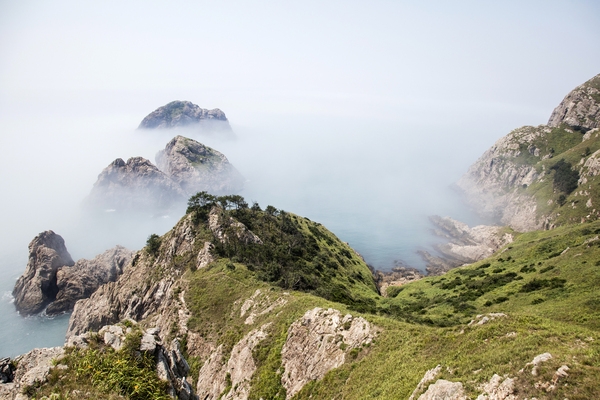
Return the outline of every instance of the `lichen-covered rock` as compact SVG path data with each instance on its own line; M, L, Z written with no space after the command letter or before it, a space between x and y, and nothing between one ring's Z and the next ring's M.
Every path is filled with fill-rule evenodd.
M224 112L217 108L211 110L199 108L201 107L188 101L173 101L157 109L145 117L140 124L138 129L161 129L196 126L206 129L230 131L231 129L227 118Z
M64 266L72 266L74 262L66 248L63 238L52 231L44 231L34 238L29 245L29 259L25 272L17 281L13 290L14 302L17 310L24 315L32 315L40 312L57 297L58 289L56 276L59 269Z
M233 237L245 244L262 244L262 240L242 223L230 217L223 216L222 209L219 207L215 206L210 211L208 220L210 229L216 238L223 243L227 242L232 237Z
M345 361L346 354L351 350L371 342L375 334L374 329L368 321L361 317L354 317L350 315L342 315L338 310L330 309L323 309L318 307L306 312L303 317L296 321L289 327L287 338L281 353L284 370L281 381L287 392L288 399L298 393L307 382L323 378L327 372L342 365Z
M417 400L467 400L467 398L463 386L461 382L452 382L442 379L438 379L435 383L430 385L425 393L423 393Z
M173 138L156 156L157 166L174 182L179 185L185 194L189 196L201 191L205 191L215 194L229 194L237 192L243 188L244 179L223 154L194 140L179 135Z

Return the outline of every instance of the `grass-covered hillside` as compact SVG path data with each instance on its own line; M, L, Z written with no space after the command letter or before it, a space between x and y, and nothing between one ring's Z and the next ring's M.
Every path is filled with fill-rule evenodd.
M164 299L169 305L160 312L186 317L173 320L171 329L161 331L164 344L179 336L190 370L187 379L195 389L199 380L207 380L207 366L219 360L225 365L246 350L256 370L239 383L235 367L225 374L221 393L213 398L236 398L238 388L248 384L247 399L286 399L282 353L293 324L314 307L331 308L366 319L373 326L374 340L357 345L345 341L341 335L322 336L321 350L331 341L344 355L344 364L326 373L322 379L311 380L292 398L299 399L408 399L426 372L440 365L438 375L415 392L415 399L438 379L461 383L468 398L476 398L494 375L513 380L512 394L519 399L590 399L599 397L600 357L600 221L519 235L511 245L486 260L398 287L387 288L387 297L378 296L369 268L355 252L316 222L277 209L248 206L240 196L213 197L202 193L190 200L188 214L173 230L162 237L152 236L131 268L145 269L148 280L139 289L153 292L151 281L166 275L176 276ZM27 393L37 398L54 393L57 398L72 398L80 375L87 398L141 398L138 391L160 390L161 386L147 376L148 363L127 345L121 353L101 348L72 352L60 363L68 365L55 368L46 384L28 388ZM194 235L194 249L169 258L171 244L182 238L175 231ZM206 242L212 243L213 261L199 268L197 261ZM259 329L263 337L241 351L240 343ZM534 376L531 361L542 353L550 353L552 358L538 365ZM138 321L142 330L154 326L152 314ZM567 365L567 375L556 378L556 370ZM184 228L187 220L192 222L193 229ZM306 353L319 353L316 349L306 349ZM119 368L117 361L131 368Z

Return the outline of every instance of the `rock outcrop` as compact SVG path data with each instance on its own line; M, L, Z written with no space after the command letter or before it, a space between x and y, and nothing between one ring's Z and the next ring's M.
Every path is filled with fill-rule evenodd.
M157 166L162 171L174 182L179 185L182 191L188 196L192 195L200 191L207 191L214 194L229 194L237 192L243 188L244 179L223 154L194 140L179 136L175 136L156 156Z
M58 292L57 279L57 273L60 268L66 266L72 266L74 262L66 248L63 238L52 231L44 231L34 238L29 245L29 258L25 272L17 281L13 290L14 303L18 311L23 315L30 315L40 313L50 303L54 301Z
M589 130L600 127L600 74L571 91L553 111L548 122L548 126L555 127L565 124L575 129L586 132Z
M0 398L8 400L27 400L29 397L23 394L23 389L36 384L40 384L46 381L50 370L54 365L54 363L62 357L65 350L61 347L55 347L53 348L42 348L34 349L27 353L16 358L13 363L17 365L11 381L6 383L0 383Z
M198 379L197 388L197 394L199 398L206 400L220 399L231 400L240 400L247 399L250 391L250 381L256 370L256 365L252 353L256 346L268 336L267 330L270 324L265 324L259 328L251 331L235 344L228 357L224 357L222 344L215 350L201 368ZM230 389L226 393L222 393L228 388Z
M182 127L197 127L204 130L219 130L231 132L231 128L224 112L219 109L203 109L196 105L188 101L173 101L157 109L145 117L140 124L138 129L164 129Z
M336 309L323 309L318 307L306 312L303 317L296 321L289 327L287 339L281 351L282 363L284 370L281 381L287 392L287 399L291 398L302 389L304 385L310 381L322 379L327 372L344 364L347 353L372 341L375 335L375 328L362 317L354 317L348 314L344 316Z
M108 282L114 282L122 274L125 267L132 259L133 252L121 246L117 246L97 256L93 260L80 259L71 267L66 266L59 269L56 275L56 283L58 290L55 300L49 304L46 310L46 314L53 315L72 311L75 304L78 300L86 298L90 296L102 285Z
M449 241L435 246L441 257L432 255L424 251L419 252L427 263L426 269L430 275L440 275L455 267L475 262L490 256L499 249L513 241L513 235L505 230L507 229L499 226L479 225L472 228L465 224L448 217L431 216L430 220L434 225L434 234Z
M141 157L132 157L125 162L119 158L114 161L102 171L93 187L91 192L86 201L86 205L92 209L113 210L119 211L124 210L134 211L159 210L167 210L175 203L182 203L187 199L186 195L181 189L178 184L174 182L164 173L148 160Z
M52 231L45 231L36 236L29 245L29 259L25 272L18 280L13 291L16 309L23 315L30 315L39 313L45 310L47 315L54 315L71 311L78 300L89 297L99 287L105 283L115 281L129 262L133 253L121 246L108 250L91 260L81 259L74 263L66 248L63 238Z

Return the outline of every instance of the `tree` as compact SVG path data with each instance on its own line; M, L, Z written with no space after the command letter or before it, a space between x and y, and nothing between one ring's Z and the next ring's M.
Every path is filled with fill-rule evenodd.
M556 171L554 172L553 185L554 189L564 193L567 195L574 191L578 185L579 175L578 171L572 169L571 164L563 159L561 159L549 169Z
M152 255L156 255L158 252L160 248L161 242L161 237L156 234L151 234L148 238L146 244L148 253Z

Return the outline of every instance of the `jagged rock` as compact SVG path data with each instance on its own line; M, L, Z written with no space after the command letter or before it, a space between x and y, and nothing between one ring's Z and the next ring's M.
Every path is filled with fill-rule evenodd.
M164 106L160 107L145 117L140 124L138 129L158 129L197 126L204 129L232 131L224 112L217 108L211 110L203 109L196 105L188 101L173 101Z
M14 359L17 366L14 373L12 382L0 384L0 398L10 400L23 400L29 398L21 393L26 387L45 382L52 367L55 360L60 360L64 353L63 347L55 347L53 348L38 348Z
M256 369L256 365L253 358L252 353L255 347L263 340L267 337L267 330L270 324L266 324L257 329L253 330L244 336L239 342L234 345L227 362L224 361L222 344L220 345L206 361L201 369L199 374L196 392L200 399L211 400L220 398L226 400L238 400L247 399L250 389L250 381ZM227 376L229 376L231 388L227 393L223 393L227 387Z
M515 394L515 383L514 379L508 377L504 379L498 375L494 374L489 382L485 383L480 389L484 392L478 396L476 400L517 400L517 396Z
M114 282L122 273L125 267L130 261L134 253L121 246L117 246L97 256L93 260L80 259L71 267L66 266L59 269L56 275L58 291L56 298L46 309L47 315L52 315L72 311L77 300L87 298L102 285L108 282Z
M435 379L441 370L441 365L438 364L436 367L427 371L426 372L421 380L409 398L409 400L413 400L417 394L423 390L426 384Z
M281 380L282 384L287 390L287 399L292 397L301 390L304 385L310 381L323 378L327 372L342 365L345 361L346 352L371 342L374 336L374 329L368 321L361 317L353 317L349 314L344 316L337 310L331 309L323 309L318 307L306 312L303 317L296 321L289 327L287 338L281 353L284 370Z
M180 187L148 160L141 157L132 157L125 162L119 158L114 161L102 171L93 187L91 192L86 201L86 205L94 209L143 211L148 210L166 210L175 203L183 202L188 198Z
M418 400L467 400L462 383L460 382L452 382L442 379L438 379L435 383L430 385L425 393L419 396Z
M157 166L189 196L201 191L205 191L215 194L229 194L237 192L243 188L244 179L223 154L194 140L180 136L175 136L156 156Z
M8 383L13 381L14 377L14 366L9 357L0 359L0 384Z
M596 76L573 90L568 94L554 110L548 122L548 126L557 127L564 123L576 129L585 131L600 127L600 105L598 99L600 96L600 74Z
M58 292L56 277L59 268L66 266L72 266L74 263L66 248L63 238L52 231L45 231L36 236L29 245L29 259L25 272L17 281L12 293L15 299L14 303L18 311L24 315L32 315L40 312L51 302L55 299Z
M183 296L177 297L174 292L174 283L178 278L182 271L171 269L159 279L148 282L148 277L153 275L159 266L169 265L173 257L184 254L192 249L195 241L191 216L187 216L180 221L173 230L163 237L160 255L155 258L144 251L137 252L135 267L127 268L117 281L108 283L102 286L90 297L77 302L72 313L66 335L67 339L72 336L81 334L89 330L98 331L102 326L114 324L125 319L137 321L148 318L153 317L149 323L159 328L161 332L168 332L174 324L180 328L179 334L183 335L188 333L184 323L180 323L180 315L188 315ZM174 309L179 309L181 313L173 313Z

